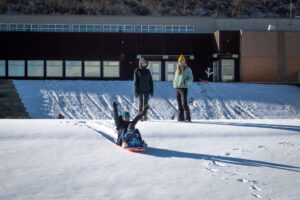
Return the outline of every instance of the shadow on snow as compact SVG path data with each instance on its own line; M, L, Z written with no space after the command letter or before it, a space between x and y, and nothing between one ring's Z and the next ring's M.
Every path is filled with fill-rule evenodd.
M291 131L295 132L300 133L300 126L292 125L288 125L270 124L264 124L254 123L236 122L230 122L212 121L192 121L191 125L196 124L202 124L219 125L234 126L259 128L272 129L282 130ZM159 123L164 122L164 121L154 121L151 123ZM174 123L182 123L184 122L180 122L174 121Z
M246 159L242 158L238 158L223 156L219 156L204 154L193 153L176 151L177 150L170 150L157 148L153 147L149 147L145 153L144 154L151 156L166 158L174 157L175 158L179 158L194 159L201 160L214 161L218 162L223 163L238 165L256 167L265 167L284 170L292 171L296 172L300 172L300 167L275 163L268 162L255 160Z
M190 159L203 160L212 161L229 164L245 166L256 167L265 167L290 171L296 172L300 172L300 167L282 164L276 163L267 162L263 161L246 159L242 158L238 158L225 156L220 156L204 154L195 153L183 152L174 150L162 149L154 147L148 147L144 153L145 155L164 158L183 158ZM114 143L114 137L111 136L101 131L95 129L91 127L88 127L94 130L101 135L106 139L111 142Z

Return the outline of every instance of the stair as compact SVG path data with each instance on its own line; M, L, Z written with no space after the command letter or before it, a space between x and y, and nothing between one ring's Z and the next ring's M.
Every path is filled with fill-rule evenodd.
M12 80L6 79L1 79L0 82L0 119L28 119L30 118L28 113L25 108L14 85Z

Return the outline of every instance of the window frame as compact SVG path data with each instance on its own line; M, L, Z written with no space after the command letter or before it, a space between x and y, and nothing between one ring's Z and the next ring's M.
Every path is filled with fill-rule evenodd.
M103 63L103 78L120 78L120 61L116 60L115 61L113 60L104 60ZM108 63L113 62L117 62L118 64L117 69L118 67L118 75L114 76L107 76L105 75L106 71L106 67L110 66L114 66L112 65L106 65L107 61Z

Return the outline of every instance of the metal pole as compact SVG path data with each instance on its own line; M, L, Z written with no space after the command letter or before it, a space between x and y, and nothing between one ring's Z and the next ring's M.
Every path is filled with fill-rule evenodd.
M292 0L290 0L290 18L292 18Z

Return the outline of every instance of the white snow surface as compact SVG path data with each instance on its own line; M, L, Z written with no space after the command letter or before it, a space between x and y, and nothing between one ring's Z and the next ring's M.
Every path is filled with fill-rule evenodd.
M196 200L201 199L223 200L242 199L248 200L259 199L298 200L300 195L300 139L299 135L300 129L300 119L276 120L201 120L190 123L180 123L172 121L159 121L139 122L137 125L150 147L143 153L130 153L112 143L115 136L111 120L51 120L35 119L33 120L0 120L0 199L10 200L37 199L60 199L64 200L73 199L144 199L148 200L157 199L167 200L172 199Z
M193 83L189 92L189 99L194 98L190 103L193 123L182 123L172 119L176 113L176 104L175 95L171 83L155 82L155 95L150 101L149 121L136 124L149 146L144 153L132 153L124 150L113 143L116 135L111 117L111 104L114 99L119 103L120 110L129 110L133 117L137 112L137 102L132 98L133 91L132 82L128 81L14 81L24 103L33 120L14 120L4 119L0 120L0 199L10 200L71 199L90 199L94 200L105 199L158 199L167 200L171 199L196 200L200 199L225 200L256 199L277 200L298 200L300 195L300 101L299 87L284 85L201 83ZM61 120L55 119L60 112L68 119Z
M120 110L128 110L133 117L138 113L138 101L134 98L133 81L78 81L38 80L34 81L22 80L14 81L14 82L26 108L32 118L43 119L56 118L60 113L69 119L111 119L112 107L112 102L117 101L120 105ZM289 85L261 84L223 83L192 83L189 90L189 98L192 120L199 119L300 119L300 87ZM149 118L153 120L168 120L176 118L177 110L177 103L174 89L171 82L154 82L154 96L150 100Z

